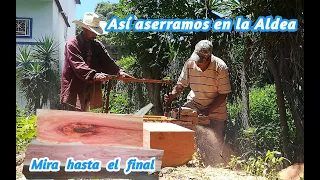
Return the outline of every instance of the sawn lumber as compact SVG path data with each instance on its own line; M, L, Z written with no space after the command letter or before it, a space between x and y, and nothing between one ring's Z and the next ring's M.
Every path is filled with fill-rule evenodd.
M159 150L139 147L119 146L99 145L76 143L66 143L56 144L39 142L34 138L27 149L23 169L23 173L27 179L44 179L79 178L117 178L128 179L158 179L156 176L147 174L149 172L132 172L126 175L124 171L126 167L126 161L132 157L136 157L140 160L148 160L151 158L155 157L155 170L158 171L161 169L162 162L163 150ZM74 161L92 159L101 161L101 170L94 172L87 171L83 172L69 172L65 171L66 162L69 157L73 157ZM59 172L30 172L29 169L32 158L43 158L46 157L51 160L59 160L61 163ZM106 170L106 165L110 160L114 160L117 156L121 158L119 171L113 172Z

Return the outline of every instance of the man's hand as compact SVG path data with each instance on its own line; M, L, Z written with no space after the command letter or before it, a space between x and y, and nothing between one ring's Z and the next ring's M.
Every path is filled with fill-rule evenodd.
M96 73L94 77L94 80L97 81L106 81L112 79L112 76L108 74L104 73Z
M173 88L172 93L171 91L168 95L164 95L164 99L165 103L171 103L173 100L174 99L184 90L184 87L180 84L178 84Z
M174 96L172 93L170 93L167 95L168 94L164 95L164 99L165 103L171 103L175 97Z
M120 71L119 74L120 77L127 78L135 78L126 73L122 71Z
M122 71L119 72L119 77L124 78L134 79L135 78L126 73ZM130 82L130 80L123 79L123 80L125 83Z

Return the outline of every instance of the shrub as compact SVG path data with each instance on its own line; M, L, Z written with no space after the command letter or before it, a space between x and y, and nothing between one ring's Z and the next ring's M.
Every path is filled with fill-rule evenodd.
M284 162L283 161L285 160L290 161L282 157L280 152L276 151L270 151L268 150L264 155L258 156L257 157L251 156L246 160L245 160L240 157L232 156L231 160L229 164L233 169L240 168L253 175L258 176L264 176L268 178L266 179L277 179L278 177L278 172L282 167Z
M16 152L25 151L25 150L27 146L31 141L32 139L36 137L36 116L33 114L28 114L28 111L26 110L21 110L17 105L16 108Z
M264 152L268 150L280 151L282 146L281 141L281 134L278 107L276 101L276 93L274 85L267 85L262 88L251 88L249 96L249 124L251 128L247 130L240 129L238 136L239 137L236 145L237 151L241 154L245 152L253 151L257 154ZM238 99L237 103L231 104L228 107L229 113L232 120L236 124L240 124L241 121L240 116L242 105ZM290 113L287 111L288 122L291 136L294 134L293 121Z

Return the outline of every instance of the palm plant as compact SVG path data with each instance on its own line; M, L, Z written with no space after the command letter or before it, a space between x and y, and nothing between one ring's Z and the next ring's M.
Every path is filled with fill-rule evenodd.
M48 36L44 36L36 40L38 44L32 47L28 46L23 46L19 47L19 52L17 53L16 60L19 64L16 69L16 73L17 85L20 91L24 97L27 101L27 108L34 111L39 108L41 108L46 105L50 102L50 106L54 106L57 102L59 98L59 84L60 80L59 71L59 62L57 56L58 49L56 44L53 38Z

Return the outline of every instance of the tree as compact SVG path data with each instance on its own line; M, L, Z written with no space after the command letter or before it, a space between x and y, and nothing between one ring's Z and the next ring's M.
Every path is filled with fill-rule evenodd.
M183 33L177 32L173 33L167 32L128 32L124 33L109 33L110 41L108 42L125 48L130 54L130 56L134 56L137 61L136 65L139 66L142 78L161 79L165 77L176 79L180 72L182 65L192 53L197 37L201 36L191 33ZM120 1L117 9L114 14L120 19L126 18L130 14L134 14L137 19L160 19L158 18L171 19L178 18L182 19L189 18L194 19L198 17L201 18L206 18L202 14L198 15L196 12L198 8L204 6L197 1L185 1L181 0L169 1L158 1L154 0L150 1L145 0L141 1L134 0L132 1ZM146 84L149 100L154 104L153 113L157 115L163 115L162 99L163 93L161 85L157 84ZM168 69L173 70L172 66L175 67L174 73L168 71Z
M286 2L268 1L262 3L261 1L249 1L245 0L241 2L239 7L233 10L233 14L237 14L248 17L254 22L259 16L278 15L289 19L292 18L297 18L299 23L298 25L299 29L297 32L291 33L286 32L270 33L263 33L259 34L259 39L254 40L262 43L258 46L256 46L260 53L264 54L268 63L268 67L273 77L272 77L276 86L277 101L279 110L280 120L279 118L282 134L283 152L286 158L292 159L293 157L290 152L290 142L289 131L286 113L285 101L288 101L291 113L293 116L296 127L296 137L295 144L302 144L293 152L299 153L297 156L300 162L303 158L303 135L304 111L303 106L304 90L303 86L304 78L303 73L304 69L303 58L304 33L303 0ZM253 67L257 67L253 61Z

